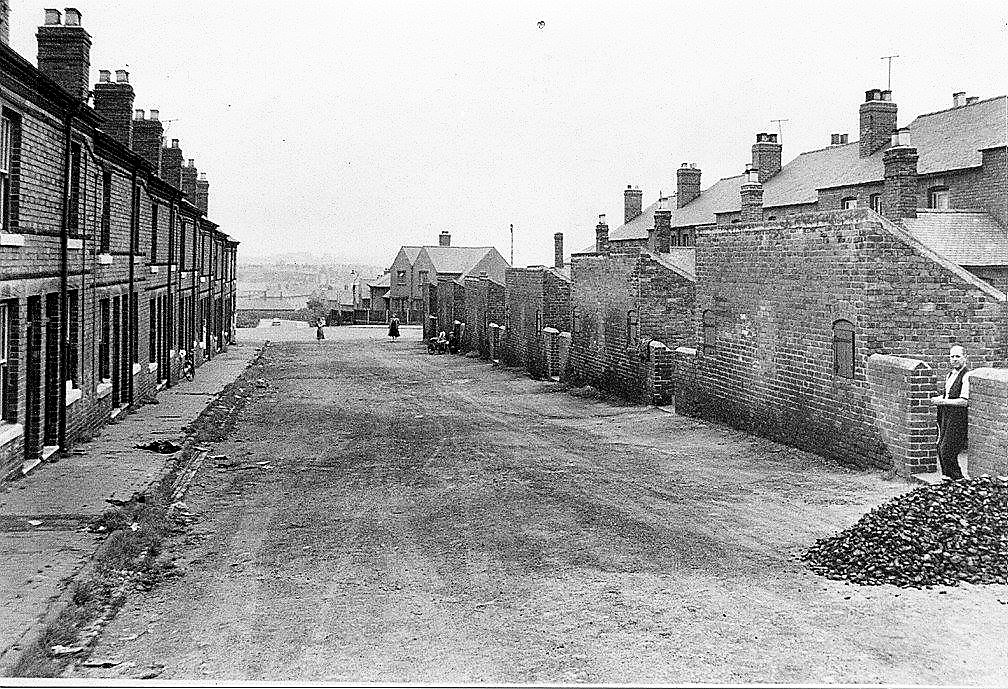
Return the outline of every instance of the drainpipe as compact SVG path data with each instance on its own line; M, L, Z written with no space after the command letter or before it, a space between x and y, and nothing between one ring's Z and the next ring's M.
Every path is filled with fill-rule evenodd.
M166 363L166 388L172 387L171 354L171 346L174 335L174 305L172 301L172 269L174 260L176 213L178 198L172 200L169 215L169 244L167 274L166 307L167 317L165 339L166 346L164 356Z
M191 298L192 302L190 310L190 327L186 343L188 350L192 352L193 368L193 375L195 376L196 361L195 360L195 346L193 342L197 334L197 306L199 299L199 271L197 267L197 259L199 242L200 226L198 222L194 227L193 233L192 250L191 276L192 294Z
M130 405L134 403L134 379L135 373L133 369L137 355L134 344L137 340L136 331L138 324L133 317L134 311L133 307L135 298L135 260L139 247L139 230L138 223L139 199L136 168L134 165L131 174L131 229L129 267L129 288L127 304L127 321L129 325L129 339L127 346L128 369L129 373L127 380L127 398Z
M80 108L81 103L78 99L69 107L64 124L64 142L63 169L64 173L62 203L60 242L61 250L60 273L60 329L57 383L59 388L57 418L58 422L57 443L61 451L66 448L67 421L66 414L66 376L69 345L68 340L68 274L69 268L68 235L72 130L73 121Z

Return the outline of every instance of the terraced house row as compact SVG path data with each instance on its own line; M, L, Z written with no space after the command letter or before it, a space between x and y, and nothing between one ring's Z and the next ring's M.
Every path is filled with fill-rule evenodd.
M99 70L97 83L90 85L90 36L77 9L47 10L38 32L37 67L8 46L6 2L0 51L0 218L0 467L6 475L26 470L87 436L131 407L154 399L159 389L176 384L188 360L195 368L233 342L236 243L207 218L209 183L190 158L187 163L176 138L165 147L159 110L134 110L135 95L127 70Z
M488 326L486 339L470 344L483 357L527 368L532 374L597 386L631 399L658 404L674 401L677 411L719 421L854 465L892 468L904 475L935 470L934 410L928 398L941 392L950 344L965 345L974 368L970 416L970 471L1008 474L1008 254L1008 97L982 99L954 93L952 107L919 116L900 127L891 91L872 88L858 107L859 138L833 132L828 144L784 163L778 134L757 133L743 172L702 187L700 167L683 162L672 185L676 193L645 206L642 191L630 185L624 192L624 221L611 231L603 214L595 229L596 242L552 267L509 268L497 303L468 317Z

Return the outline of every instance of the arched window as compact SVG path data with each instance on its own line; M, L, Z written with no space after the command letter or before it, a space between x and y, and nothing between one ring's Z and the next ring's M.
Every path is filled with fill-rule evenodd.
M703 337L703 346L704 354L713 356L716 352L716 313L711 310L705 310L702 317Z
M854 326L850 321L840 319L834 322L833 328L834 372L837 377L853 378L854 372L855 343Z

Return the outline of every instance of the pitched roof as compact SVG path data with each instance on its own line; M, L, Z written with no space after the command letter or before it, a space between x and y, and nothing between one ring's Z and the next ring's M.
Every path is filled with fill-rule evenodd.
M415 262L419 254L423 247L421 246L407 246L405 245L400 248L406 255L411 264Z
M696 253L694 247L672 247L669 253L665 254L655 254L656 259L692 280L696 281Z
M422 248L427 254L437 274L453 274L464 275L474 268L493 248L489 247L432 246L426 246Z
M1008 232L988 214L982 211L932 210L918 210L918 218L905 218L900 221L911 235L936 252L944 256L952 262L962 266L979 266L1008 265Z
M387 272L379 277L377 277L367 283L369 287L377 288L386 287L390 287L390 273Z
M920 115L909 126L910 144L918 150L918 173L925 174L978 166L982 163L981 149L1008 145L1008 96L999 96L972 104ZM878 182L884 180L883 149L870 156L860 158L858 141L802 153L782 167L780 171L764 183L763 207L772 207L816 203L819 189ZM744 175L721 179L684 207L672 210L672 227L684 227L715 223L714 213L740 210L740 189ZM654 224L653 215L657 202L648 207L636 218L610 232L610 240L646 238Z

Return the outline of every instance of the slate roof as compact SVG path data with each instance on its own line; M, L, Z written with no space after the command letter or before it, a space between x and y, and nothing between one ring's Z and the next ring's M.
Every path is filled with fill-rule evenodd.
M386 272L383 275L372 280L367 283L369 287L377 288L386 287L390 287L390 273Z
M422 246L405 246L405 245L401 247L401 250L405 252L408 259L411 264L415 263L416 260L420 252L423 248Z
M658 260L671 266L695 282L696 276L695 260L696 256L695 249L691 247L672 247L669 253L656 255Z
M1008 232L989 215L983 211L931 210L918 210L918 218L904 218L901 222L910 234L930 248L960 266L1008 266Z
M457 274L463 276L475 267L488 253L492 251L492 247L427 246L423 247L430 259L436 272L440 275L447 274Z
M1008 96L999 96L972 104L920 115L909 126L910 144L918 149L918 173L924 175L945 171L979 166L982 162L981 149L1008 145ZM816 203L819 189L878 182L884 179L883 149L868 157L860 158L858 142L801 153L764 184L764 208ZM744 175L720 179L684 208L672 210L672 227L685 227L715 223L714 213L740 210L740 189ZM650 205L636 218L610 232L610 240L646 238L654 225L653 216L657 202Z

